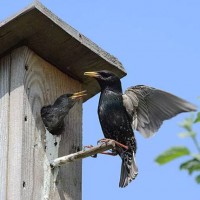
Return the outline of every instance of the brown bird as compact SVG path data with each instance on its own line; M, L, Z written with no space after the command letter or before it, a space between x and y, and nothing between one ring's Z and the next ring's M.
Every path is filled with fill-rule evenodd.
M138 175L138 169L135 161L136 147L136 140L133 132L136 128L144 137L150 137L159 129L163 121L171 118L180 113L185 112L195 111L196 107L192 104L174 95L152 87L141 85L134 86L127 89L123 95L122 91L121 82L119 78L114 74L112 72L103 70L104 71L90 72L85 72L84 75L95 78L98 82L101 88L101 93L98 108L98 113L100 122L105 138L114 140L127 146L128 150L119 145L116 146L116 151L122 159L121 174L119 185L119 187L125 187Z

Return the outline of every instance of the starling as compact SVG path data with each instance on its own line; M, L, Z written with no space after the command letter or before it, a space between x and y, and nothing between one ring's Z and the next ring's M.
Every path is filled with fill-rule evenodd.
M122 91L121 82L117 76L109 71L103 70L102 71L92 72L85 72L84 75L95 78L100 85L101 91L98 108L98 114L103 133L106 138L114 140L127 146L128 150L117 145L116 148L116 152L122 158L121 173L119 187L125 187L138 175L138 169L135 161L136 147L136 141L133 130L137 130L145 137L150 137L159 129L163 121L171 118L180 113L185 112L195 111L196 107L190 103L178 97L164 91L143 85L138 85L127 89L123 95Z
M80 92L79 92L71 94L66 94L62 95L58 98L56 99L55 104L42 107L41 112L41 116L44 124L48 131L54 135L59 135L61 130L62 130L64 123L64 119L66 115L67 115L69 111L79 99L86 95L86 91L82 91Z

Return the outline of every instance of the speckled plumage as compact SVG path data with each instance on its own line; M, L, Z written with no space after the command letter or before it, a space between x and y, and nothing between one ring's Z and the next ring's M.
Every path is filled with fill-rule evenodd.
M184 112L195 111L196 107L190 103L169 93L150 87L142 85L128 88L125 92L125 94L122 93L121 82L119 78L114 74L108 71L102 70L104 71L92 72L85 72L85 75L95 78L98 82L101 88L101 93L98 108L98 113L100 122L105 138L112 139L129 147L128 150L118 146L116 150L122 160L121 175L119 185L121 187L125 187L137 176L138 172L137 166L135 161L136 147L136 142L133 129L137 129L145 137L150 137L158 130L164 120L169 119L179 113Z
M121 176L119 186L124 188L130 181L136 177L138 172L136 164L134 160L134 155L136 152L136 142L132 128L130 119L126 112L124 105L123 107L123 102L122 95L120 91L116 91L114 92L106 88L102 90L99 102L98 111L99 118L100 122L105 138L112 139L121 143L129 147L128 151L122 148L123 147L116 146L118 153L122 159L122 163ZM133 167L133 170L129 169Z

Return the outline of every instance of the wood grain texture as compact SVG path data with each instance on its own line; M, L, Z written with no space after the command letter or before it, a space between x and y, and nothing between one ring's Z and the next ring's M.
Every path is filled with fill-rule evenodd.
M23 200L38 200L42 199L55 200L65 199L70 200L81 200L81 188L82 170L81 162L74 163L66 168L61 168L58 170L51 170L50 166L50 162L56 158L79 150L82 144L82 102L77 103L70 111L65 120L65 127L61 136L52 136L44 127L40 114L41 107L53 103L57 97L65 93L80 91L82 86L79 82L71 78L44 60L26 47L22 47L13 51L11 55L11 76L10 99L9 135L8 182L8 189L7 191L8 199Z
M10 67L10 55L9 55L1 59L0 60L0 199L2 200L6 200L7 180L7 169L8 149L8 127L9 119L8 121L9 115L9 93Z
M9 142L8 147L9 145L8 158L8 174L7 199L14 199L18 200L20 198L22 185L21 178L22 168L22 164L23 160L22 159L23 131L23 97L24 89L23 82L25 70L24 67L24 58L22 49L18 49L11 53L11 59L10 82L10 104L9 127Z

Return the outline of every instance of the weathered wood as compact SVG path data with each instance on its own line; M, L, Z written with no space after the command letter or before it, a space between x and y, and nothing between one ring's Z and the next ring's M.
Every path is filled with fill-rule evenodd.
M8 155L8 173L7 178L8 176L7 189L7 199L16 199L18 200L21 195L21 191L22 185L21 177L23 161L22 147L23 143L23 97L24 89L23 82L25 70L24 67L24 58L23 54L24 52L20 50L15 50L11 55L11 59L10 82L10 101L9 106L10 104L9 127L9 141L8 148L9 146Z
M13 51L11 54L10 97L9 103L10 105L9 128L8 172L7 173L8 180L7 187L7 199L23 200L32 199L48 199L57 200L61 199L74 200L81 200L81 161L74 163L52 173L50 166L50 162L56 158L79 150L82 145L82 102L77 103L70 111L65 120L65 127L61 136L53 136L45 129L41 119L40 113L41 107L53 103L57 97L65 93L81 91L82 87L81 83L71 78L44 60L26 47L22 47Z
M31 5L11 18L0 23L0 56L12 48L22 44L26 45L43 58L51 63L64 72L69 74L77 79L83 81L85 89L89 91L88 98L96 94L99 90L98 84L94 81L90 80L83 76L84 71L91 71L105 69L115 72L119 77L123 77L126 73L122 65L118 60L118 59L108 53L94 43L69 25L64 22L47 9L40 3L36 1Z
M55 158L80 151L82 144L82 101L76 104L65 119L65 125L62 136L53 136L45 129L40 116L40 109L45 105L52 104L58 96L68 92L75 92L86 89L88 94L84 101L96 94L100 90L97 82L84 76L83 72L104 69L110 70L116 73L120 78L126 74L121 63L114 57L103 50L83 35L61 20L48 10L36 0L35 3L25 9L21 12L7 20L0 23L0 107L0 179L1 189L0 198L12 200L42 199L55 200L63 199L74 200L81 200L81 183L82 173L80 160L76 162L64 166L58 170L51 171L50 164ZM20 47L23 45L27 47Z
M8 131L9 103L9 89L10 69L10 55L7 55L7 56L1 59L0 60L0 199L2 200L7 199L6 197L7 183L7 169L8 149Z
M108 150L116 148L115 147L115 142L111 140L111 141L101 144L97 146L92 147L86 150L83 150L76 153L73 153L69 155L57 158L50 164L52 168L53 168L72 162L77 161L77 160L85 158L96 154L101 153Z

